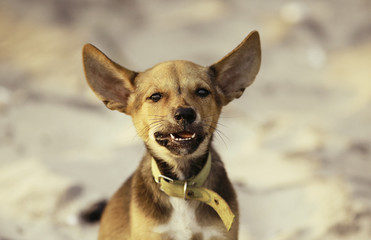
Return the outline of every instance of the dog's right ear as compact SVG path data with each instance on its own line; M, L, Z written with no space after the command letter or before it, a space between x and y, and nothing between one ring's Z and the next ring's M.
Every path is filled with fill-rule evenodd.
M130 110L128 108L128 100L131 94L134 90L134 86L133 82L137 74L137 73L129 70L112 61L99 50L91 44L86 44L83 48L83 61L86 79L90 87L100 100L110 109L130 114Z
M216 83L224 95L224 105L228 104L232 100L240 97L246 88L254 82L256 76L259 71L261 62L261 53L260 38L257 31L252 31L244 40L244 41L225 57L210 67L216 78Z

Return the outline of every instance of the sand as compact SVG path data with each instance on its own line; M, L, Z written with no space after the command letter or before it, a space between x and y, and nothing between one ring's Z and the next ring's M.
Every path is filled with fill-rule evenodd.
M189 1L104 1L93 0L71 1L45 0L29 1L13 0L0 3L0 240L25 240L38 239L59 240L96 239L99 225L89 225L79 222L78 215L80 211L98 200L108 198L135 169L145 149L136 133L129 116L107 110L89 90L84 78L81 60L82 45L90 41L116 61L133 70L142 71L161 61L176 59L190 60L203 65L210 65L234 48L252 30L257 29L261 35L263 55L262 68L254 84L246 90L243 96L226 107L222 114L214 144L223 158L229 175L238 193L241 213L240 240L371 240L371 66L371 3L365 0L345 1L263 1L223 0Z

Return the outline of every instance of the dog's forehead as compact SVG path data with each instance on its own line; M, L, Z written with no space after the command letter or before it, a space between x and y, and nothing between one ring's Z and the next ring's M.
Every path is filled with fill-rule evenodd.
M158 64L142 73L142 76L146 79L150 79L149 84L154 85L160 86L164 85L171 86L183 86L201 83L202 82L209 84L211 83L208 73L208 67L204 67L188 61L180 60L175 61L171 61L165 62Z

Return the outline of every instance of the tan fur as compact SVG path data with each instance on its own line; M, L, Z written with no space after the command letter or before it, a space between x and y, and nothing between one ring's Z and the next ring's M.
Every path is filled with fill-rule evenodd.
M184 239L180 236L175 238L170 232L156 233L156 227L168 224L174 211L173 207L167 195L159 190L158 186L153 179L150 162L153 157L165 166L163 171L168 171L175 178L184 180L196 174L200 169L208 152L212 153L212 163L211 172L203 186L216 192L227 201L237 218L228 233L225 229L223 223L213 209L201 202L185 200L189 209L194 210L196 224L202 227L191 234L189 239L203 239L202 229L216 229L219 236L212 236L212 239L238 239L238 207L235 193L226 173L222 162L212 147L211 142L222 107L232 100L241 96L245 88L253 82L260 66L260 40L257 32L252 32L238 47L220 61L208 67L203 67L188 61L172 61L161 63L141 73L131 71L115 63L90 44L84 45L83 56L86 77L90 87L108 108L131 115L138 134L143 140L148 150L138 168L134 173L113 196L103 214L99 236L99 240L142 239ZM171 140L170 133L186 137L194 133L192 140L182 141Z

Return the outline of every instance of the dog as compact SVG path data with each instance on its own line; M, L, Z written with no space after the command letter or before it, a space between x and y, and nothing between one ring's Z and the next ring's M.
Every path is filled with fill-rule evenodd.
M184 240L238 239L239 212L236 194L219 156L211 144L222 107L242 95L246 87L253 83L260 68L261 60L260 38L257 31L253 31L232 51L219 61L207 67L201 66L189 61L180 60L163 62L143 72L136 72L123 67L111 60L93 45L87 43L83 48L83 62L86 78L89 86L97 96L109 109L118 111L131 116L138 134L143 141L147 150L135 172L129 177L108 202L101 219L99 234L99 240L155 240L159 239Z

